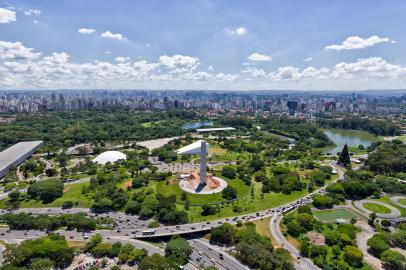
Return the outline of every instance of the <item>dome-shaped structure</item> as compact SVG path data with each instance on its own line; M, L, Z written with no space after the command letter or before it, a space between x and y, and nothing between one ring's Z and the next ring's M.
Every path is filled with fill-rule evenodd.
M126 155L121 152L117 151L107 151L100 154L96 157L93 160L94 163L98 163L99 164L104 165L108 162L113 163L119 160L126 160Z

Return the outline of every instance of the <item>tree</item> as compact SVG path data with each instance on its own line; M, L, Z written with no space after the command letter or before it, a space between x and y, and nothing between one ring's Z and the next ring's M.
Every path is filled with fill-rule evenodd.
M349 245L344 247L344 260L350 265L356 267L361 267L362 265L363 253L357 247L351 246L350 247Z
M133 249L135 250L131 251L128 257L128 262L129 264L133 264L141 262L143 258L147 256L147 251L144 249Z
M405 270L406 268L406 260L404 256L400 253L397 251L391 250L387 250L381 254L381 259L384 264L388 269L399 270Z
M206 204L202 206L202 210L201 215L203 216L212 215L216 214L217 210L216 207L211 205Z
M53 268L54 264L49 258L33 258L35 259L31 259L29 267L30 270L48 270Z
M54 200L62 196L63 194L64 185L62 181L58 180L45 180L34 183L28 187L27 193L31 198L35 199L39 199L46 203L52 202Z
M139 270L175 270L179 269L179 267L177 263L169 258L164 257L156 253L154 255L144 257L139 265Z
M394 232L391 236L391 240L394 246L404 249L406 249L406 231L404 230L400 230L396 232Z
M382 218L381 223L382 227L387 230L391 224L389 220L383 219Z
M345 167L349 165L350 165L351 162L348 148L347 144L345 144L338 158L338 163Z
M8 198L9 197L11 201L15 201L19 200L21 194L19 190L17 189L12 191L8 194Z
M369 239L368 238L367 244L374 255L379 258L382 253L390 248L389 244L387 243L386 239L383 235L379 234L376 234Z
M376 218L376 214L377 213L373 212L372 213L371 212L369 216L368 223L369 225L374 227L375 226L374 223Z
M188 242L184 239L180 237L173 237L167 244L165 248L165 256L170 257L168 256L173 256L180 259L183 265L187 263L192 252L192 249Z
M227 187L223 189L222 193L222 197L227 200L231 200L237 198L237 194L236 189L232 187L229 184Z
M231 179L234 179L236 176L236 172L233 166L224 166L221 173L224 177Z
M236 231L234 227L227 223L225 223L220 226L212 229L211 231L211 235L210 242L218 244L221 244L230 245L234 243L234 239Z
M321 195L317 194L313 196L313 205L318 208L331 208L333 205L334 201L332 197L325 195Z
M139 213L141 209L141 205L140 203L136 201L131 200L129 201L128 201L126 206L125 209L125 213L130 214L137 214Z

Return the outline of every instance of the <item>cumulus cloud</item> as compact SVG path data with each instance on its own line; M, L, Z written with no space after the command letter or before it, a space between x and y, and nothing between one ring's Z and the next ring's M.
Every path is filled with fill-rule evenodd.
M247 57L248 60L256 62L263 61L270 61L271 59L271 57L270 56L257 53L252 53L251 55Z
M257 77L266 78L267 76L266 72L262 69L254 68L256 67L247 67L246 69L241 72L249 74L253 77Z
M0 59L37 59L40 55L40 53L35 53L32 48L27 48L24 46L19 42L14 42L0 41Z
M72 61L70 55L64 52L55 52L49 55L43 56L19 42L0 41L0 87L7 89L53 89L62 88L93 89L97 88L128 89L140 88L149 89L279 89L344 89L351 89L385 87L400 88L406 84L406 66L391 63L380 57L362 58L352 62L342 62L330 67L316 67L310 66L303 68L291 66L284 66L272 71L267 71L254 66L247 66L239 73L218 72L214 74L205 67L201 69L201 64L198 58L185 55L163 55L152 61L142 60L135 61L126 57L118 57L113 61L98 61L79 63Z
M368 79L397 79L406 76L406 67L399 65L389 63L381 57L371 57L369 58L365 58L359 59L353 63L348 63L342 62L336 65L331 75L332 78L347 79L353 79L357 78Z
M373 46L376 44L387 42L391 42L391 40L390 39L386 37L382 38L376 35L373 35L368 38L364 38L357 36L353 36L349 37L345 40L339 45L334 44L325 47L326 50L335 50L339 51L342 50L346 50L361 49Z
M107 31L103 33L102 32L101 37L106 38L108 38L121 41L126 39L122 34L118 33L113 33L109 31Z
M242 26L240 27L234 28L228 27L227 26L224 30L227 35L237 35L242 36L246 34L248 30L244 27Z
M119 63L123 63L128 61L131 59L128 57L117 57L116 56L115 61Z
M215 78L218 81L224 81L233 82L240 78L240 76L236 74L228 74L220 73L216 75Z
M28 16L34 15L38 15L37 16L41 14L42 12L41 10L35 9L30 9L25 11L24 10L24 14Z
M164 66L173 69L178 69L176 70L181 71L194 70L199 64L199 59L194 57L187 56L181 55L176 55L170 56L164 55L159 58L159 62Z
M0 8L0 23L8 23L15 22L16 20L16 12L12 10L3 8Z
M82 34L91 34L96 32L96 31L95 29L87 28L81 28L77 30L79 31L78 32Z

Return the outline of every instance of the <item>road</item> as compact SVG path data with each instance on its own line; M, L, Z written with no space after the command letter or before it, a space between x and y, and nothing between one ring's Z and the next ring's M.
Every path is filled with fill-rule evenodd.
M215 266L220 270L249 270L250 268L246 266L241 263L236 259L223 250L218 246L212 245L205 239L198 239L194 240L189 240L189 243L194 250L195 251L191 258L200 264L205 267L211 266Z
M276 239L284 249L288 250L293 257L297 258L297 260L295 264L295 269L302 270L320 270L320 268L313 263L310 259L302 257L297 249L287 241L280 230L280 220L281 222L283 215L279 214L274 216L273 217L270 222L270 227L272 236Z
M111 243L119 242L123 244L129 243L139 249L145 249L149 255L157 253L164 256L164 250L155 245L141 240L133 239L128 236L123 236L119 234L116 234L112 231L104 230L96 231L89 233L78 232L75 230L71 231L59 230L54 233L62 235L69 241L87 241L92 235L99 234L103 235L103 241ZM19 243L25 240L38 238L46 235L45 231L33 230L26 231L10 230L7 228L0 228L0 239L5 241L9 243ZM195 266L196 262L190 262L185 266L190 270L198 270L199 268ZM1 255L3 250L0 247Z
M272 236L276 239L281 246L289 251L297 260L295 264L295 268L301 270L309 270L307 269L316 270L320 270L320 268L313 263L310 259L302 257L297 249L291 244L285 238L280 230L280 221L283 219L283 209L281 212L277 212L271 219L269 226L271 231ZM320 193L325 193L326 185L310 194L305 197L305 201L299 201L299 203L294 204L292 208L296 208L300 205L310 203L312 199L311 199L313 195ZM339 176L333 183L340 180L344 179L344 173L341 169L337 169Z

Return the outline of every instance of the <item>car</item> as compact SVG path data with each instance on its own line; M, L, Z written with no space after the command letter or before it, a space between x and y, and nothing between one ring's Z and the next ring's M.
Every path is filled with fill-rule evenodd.
M3 231L0 235L2 235L2 236L6 234L4 233Z

